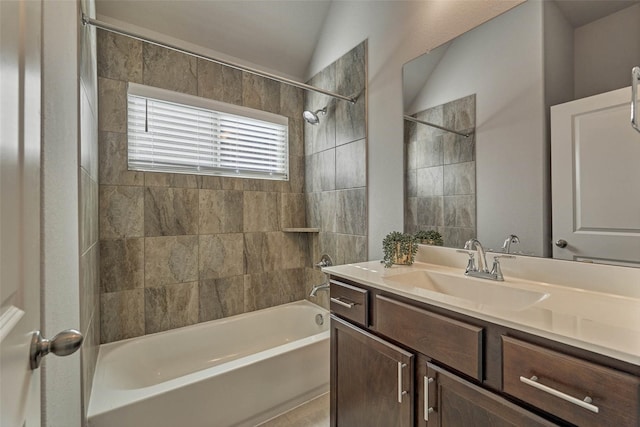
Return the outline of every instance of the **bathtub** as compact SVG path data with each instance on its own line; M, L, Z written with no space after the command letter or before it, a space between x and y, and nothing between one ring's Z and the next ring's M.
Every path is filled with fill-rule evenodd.
M329 321L327 311L307 301L299 301L279 306L146 336L100 345L88 412L89 427L179 426L198 427L254 426L329 390ZM324 322L320 326L316 320L319 314Z

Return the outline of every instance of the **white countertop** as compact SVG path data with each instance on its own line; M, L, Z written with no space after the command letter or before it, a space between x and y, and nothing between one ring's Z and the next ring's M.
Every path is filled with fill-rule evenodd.
M509 277L505 270L505 282L499 282L483 279L472 279L485 281L494 286L506 286L545 294L544 298L534 304L521 309L489 304L480 304L470 299L455 297L393 280L393 276L414 271L423 270L454 276L458 280L470 279L464 276L465 254L459 267L421 262L417 262L410 266L393 266L387 269L378 261L374 261L322 268L325 272L418 301L447 309L490 322L526 332L634 364L640 366L640 300L636 289L640 283L630 284L629 292L620 292L620 286L611 292L592 286L581 288L560 284ZM564 262L569 270L563 276L574 272L570 269L583 268ZM563 268L562 264L558 267L557 262L553 268ZM635 283L636 271L632 277ZM545 262L534 260L530 262Z

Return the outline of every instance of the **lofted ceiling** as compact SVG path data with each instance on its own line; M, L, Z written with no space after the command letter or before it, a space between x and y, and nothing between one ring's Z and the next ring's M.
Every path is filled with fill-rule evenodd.
M234 57L263 69L277 72L301 80L305 75L332 0L106 0L96 0L96 12L99 19L108 20L109 18L159 33Z

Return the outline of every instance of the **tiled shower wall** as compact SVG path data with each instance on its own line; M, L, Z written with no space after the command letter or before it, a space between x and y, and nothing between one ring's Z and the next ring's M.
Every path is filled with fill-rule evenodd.
M80 266L80 329L85 338L81 348L82 382L82 411L85 418L88 406L100 341L99 266L98 216L98 134L97 130L98 116L97 110L98 106L96 64L96 29L90 26L80 26L80 82L79 86L80 122L80 131L79 206ZM95 16L93 0L82 1L82 9L90 16Z
M437 230L442 234L445 247L463 247L465 242L476 235L476 186L475 133L467 138L429 126L405 121L405 232L414 233L419 230ZM418 119L462 132L472 132L475 127L475 94L422 111L413 116Z
M303 92L299 89L191 57L180 53L99 30L98 37L100 188L100 254L101 331L102 342L110 342L246 312L305 298L309 290L305 283L305 268L311 265L307 234L281 232L284 227L302 227L306 225L304 198ZM276 113L289 117L290 182L127 171L126 148L126 82L140 83Z
M367 260L367 147L366 96L367 68L366 40L314 76L308 83L318 87L345 95L358 97L356 104L330 98L324 95L312 92L305 93L305 109L314 111L327 106L327 115L319 115L320 123L316 125L305 124L305 167L306 173L305 190L308 226L320 228L319 234L313 236L311 244L312 260L317 263L323 253L330 255L336 265ZM320 283L324 276L313 270L307 270L311 280Z

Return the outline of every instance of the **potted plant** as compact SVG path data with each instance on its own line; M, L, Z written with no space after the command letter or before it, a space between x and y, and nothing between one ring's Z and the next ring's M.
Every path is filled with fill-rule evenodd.
M443 245L443 241L442 237L440 233L434 230L425 231L421 230L415 233L415 238L422 244L442 246Z
M383 240L383 247L384 257L382 261L385 265L386 268L390 267L394 264L410 265L413 264L418 247L416 237L410 234L395 231L388 234Z

